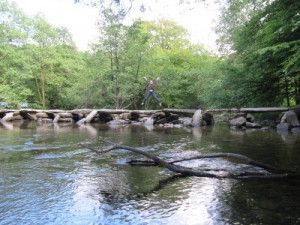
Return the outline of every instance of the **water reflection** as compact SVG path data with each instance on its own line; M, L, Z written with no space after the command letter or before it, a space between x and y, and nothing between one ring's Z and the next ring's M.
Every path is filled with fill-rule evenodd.
M4 121L0 121L0 123L5 129L9 130L13 130L14 127L13 127L12 123L8 123Z
M299 134L295 133L281 131L277 131L277 132L281 137L282 140L287 144L295 144L299 139Z
M97 137L97 130L90 124L81 124L80 126L79 124L79 129L85 129L90 135L95 137L96 135Z
M281 134L271 130L267 132L257 130L250 132L231 130L226 126L218 126L202 128L170 128L135 126L108 126L104 124L63 125L58 124L12 123L13 129L9 129L2 124L0 135L0 224L140 224L283 224L296 224L300 222L298 213L300 210L298 194L300 190L299 180L274 182L224 180L193 177L170 179L174 173L159 167L127 166L126 161L141 158L134 153L121 150L101 156L77 145L82 142L98 148L103 147L99 140L106 137L113 142L141 148L165 159L186 157L205 152L232 152L241 153L265 163L299 171L300 159L299 145L300 141L299 134ZM186 165L193 167L217 167L234 168L234 162L223 160L214 160L188 162Z

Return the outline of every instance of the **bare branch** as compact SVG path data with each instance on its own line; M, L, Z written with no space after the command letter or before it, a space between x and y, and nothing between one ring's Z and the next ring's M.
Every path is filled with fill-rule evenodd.
M230 158L234 158L244 160L247 164L259 167L267 170L282 171L282 170L265 164L258 162L246 156L240 154L232 153L216 153L214 154L204 154L196 156L190 158L186 158L169 162L171 164L186 161L198 159L211 158L223 158L225 157Z
M224 170L208 170L211 171L221 171L227 173L220 175L212 173L206 173L207 169L204 169L196 171L190 168L177 165L173 165L176 163L191 160L207 158L215 158L226 157L235 158L243 160L247 163L254 166L269 170L282 171L280 169L267 165L257 162L246 156L238 154L232 153L205 154L189 158L167 162L152 154L144 151L140 149L118 144L115 144L105 140L101 141L112 146L108 148L103 150L96 149L80 143L80 146L87 148L99 154L104 154L112 151L118 149L122 149L130 151L144 156L151 160L133 160L129 163L133 164L142 163L148 165L158 165L166 168L173 172L181 174L185 176L193 176L202 177L219 178L248 179L280 179L284 178L291 177L288 173L279 174L275 174L265 173L261 174L253 173L245 173L233 174L230 172ZM297 174L293 176L298 176Z

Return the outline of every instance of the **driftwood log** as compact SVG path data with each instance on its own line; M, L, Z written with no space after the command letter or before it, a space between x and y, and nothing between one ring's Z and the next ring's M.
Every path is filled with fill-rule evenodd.
M128 146L116 144L106 141L102 141L105 143L111 145L111 146L105 149L99 150L88 146L84 144L79 145L83 147L95 152L100 155L116 150L121 149L130 151L144 156L151 160L133 160L129 162L130 164L141 165L155 165L167 168L171 171L184 176L192 176L203 177L216 178L223 179L221 178L244 179L279 179L299 176L297 175L292 175L288 173L289 171L279 169L256 161L246 156L240 154L232 153L202 154L188 158L184 158L179 160L165 161L154 155L150 153L137 148L135 148ZM221 158L219 157L232 158L242 160L246 164L250 165L264 169L267 173L233 173L220 169L216 169L212 170L197 168L197 170L187 167L179 165L176 165L176 163L192 160L208 158ZM216 171L222 171L226 173L219 174L213 173Z

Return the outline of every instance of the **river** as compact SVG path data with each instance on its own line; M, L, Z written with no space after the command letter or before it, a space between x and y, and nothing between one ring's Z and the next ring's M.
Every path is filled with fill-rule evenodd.
M164 159L179 158L201 153L233 152L243 154L263 163L290 170L300 171L300 133L279 133L274 130L265 131L259 130L232 130L222 123L212 127L194 128L167 128L136 126L111 126L98 124L65 126L56 124L18 123L0 124L0 225L13 224L73 224L105 224L155 225L166 224L179 225L266 224L275 225L300 224L300 179L284 180L246 180L222 179L191 177L174 177L172 173L164 168L147 166L130 166L125 162L142 157L126 150L118 150L101 156L78 145L83 143L96 148L106 148L100 140L107 139L113 142L138 148L152 153ZM193 167L222 168L234 168L237 162L224 159L194 160L186 164Z

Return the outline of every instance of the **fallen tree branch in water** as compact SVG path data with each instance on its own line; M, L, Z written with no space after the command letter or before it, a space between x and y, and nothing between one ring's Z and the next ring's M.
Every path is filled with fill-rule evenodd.
M98 154L104 154L112 151L121 149L130 151L144 156L151 160L133 160L132 162L145 164L148 165L158 165L166 168L173 172L187 176L207 177L212 178L219 178L248 179L279 179L297 176L299 175L290 175L286 173L275 174L269 173L271 169L271 171L283 171L279 169L265 164L263 164L258 162L246 156L240 154L230 153L203 154L189 158L186 158L167 162L152 154L144 151L140 149L118 144L113 143L106 141L102 141L112 146L106 149L100 150L95 149L83 144L79 145L97 153ZM206 172L209 171L217 171L215 170L201 169L196 171L191 168L178 165L174 165L180 162L199 159L210 158L219 158L222 157L226 157L235 158L243 160L248 164L254 166L267 170L268 173L240 173L234 174L230 172L223 170L218 170L226 173L224 174L217 174Z
M246 163L250 165L256 166L267 170L282 171L281 169L270 166L269 165L258 162L246 156L240 154L232 153L216 153L212 154L203 154L189 158L179 159L181 160L175 160L168 163L172 164L180 162L194 160L198 159L211 158L234 158L242 160Z

